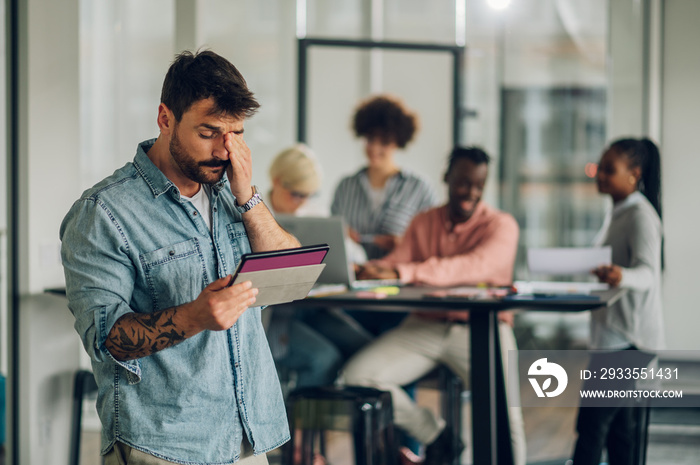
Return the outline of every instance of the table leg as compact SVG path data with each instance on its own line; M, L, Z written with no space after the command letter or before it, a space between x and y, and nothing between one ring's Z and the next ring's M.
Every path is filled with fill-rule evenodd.
M505 391L505 382L499 344L497 312L471 312L470 317L472 413L472 440L473 460L474 464L513 465L513 459Z
M506 385L503 359L501 353L499 331L497 329L495 333L496 386L497 432L497 437L498 463L502 465L514 465L514 457L511 438L509 413L506 392Z

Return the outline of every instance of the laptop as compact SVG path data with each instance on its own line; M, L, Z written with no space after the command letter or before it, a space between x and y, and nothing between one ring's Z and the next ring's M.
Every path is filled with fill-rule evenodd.
M343 218L338 216L324 217L313 217L282 215L277 215L276 219L279 225L298 239L303 246L325 243L331 247L323 263L327 264L317 281L317 286L342 284L352 289L365 289L382 286L398 286L402 283L397 279L356 280L355 273L346 249L347 231Z

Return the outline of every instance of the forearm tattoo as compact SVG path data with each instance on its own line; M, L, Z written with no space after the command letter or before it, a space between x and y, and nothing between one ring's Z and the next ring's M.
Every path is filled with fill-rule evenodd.
M122 361L144 357L177 344L185 339L185 331L177 328L172 320L179 307L175 307L150 314L129 313L119 318L108 335L105 346L116 359Z

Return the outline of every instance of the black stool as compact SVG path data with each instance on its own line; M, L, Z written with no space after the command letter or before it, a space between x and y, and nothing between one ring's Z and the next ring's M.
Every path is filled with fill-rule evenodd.
M442 416L445 422L445 430L449 432L450 438L450 445L453 449L454 460L451 465L459 465L461 452L464 446L462 439L462 394L465 392L463 383L460 377L444 365L440 365L417 381L421 386L437 389L440 393L440 408Z
M319 453L325 456L325 440L323 432L328 430L349 431L353 437L356 465L398 465L397 448L393 424L393 411L390 393L367 387L347 386L321 386L296 389L289 394L287 401L287 408L290 425L291 441L283 447L283 465L312 465L316 438L319 443ZM294 463L295 436L301 431L301 462Z
M441 366L439 370L439 378L443 393L441 407L446 426L451 435L451 446L455 449L453 465L460 465L460 456L463 445L461 436L462 430L462 394L464 387L461 378L446 367Z
M72 419L70 445L70 452L69 465L78 465L80 457L81 427L82 423L82 407L84 397L89 395L97 391L97 386L92 372L85 370L79 370L74 377L73 403L72 410Z

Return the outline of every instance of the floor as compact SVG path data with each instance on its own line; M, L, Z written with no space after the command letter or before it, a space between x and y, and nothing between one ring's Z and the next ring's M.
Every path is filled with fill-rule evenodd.
M647 465L695 465L700 463L700 409L667 408L652 410L648 434ZM553 407L539 408L522 408L526 432L529 465L564 465L573 449L576 436L574 430L577 408ZM546 321L535 321L529 328L526 321L521 321L515 326L521 330L515 333L520 349L576 349L585 347L586 333L581 328L587 324L584 320L571 324L571 319L566 319L567 327L555 321L547 334L540 334L547 328ZM327 463L331 465L353 465L350 437L344 433L334 433L328 437ZM99 450L99 434L93 427L84 431L81 452L81 465L100 465ZM418 388L417 397L419 402L438 411L439 392L431 387ZM683 373L691 373L691 383L696 391L700 385L700 363L689 362L683 369ZM471 422L468 402L464 404L463 423L464 438L468 448L470 441ZM467 448L462 456L462 464L471 464L471 451ZM272 452L269 456L271 465L280 464L279 452Z
M700 413L692 412L688 416L678 409L667 409L661 416L652 411L652 423L649 428L649 443L647 453L647 465L697 465L700 461ZM554 407L550 409L532 408L523 410L528 446L528 465L564 465L575 441L574 426L576 415L576 408L569 408ZM328 437L328 463L334 465L352 465L352 450L349 435L342 433L336 433ZM99 454L99 433L92 431L83 431L81 452L81 465L101 465ZM439 394L434 390L418 390L419 401L428 405L437 405ZM470 450L466 450L462 458L462 464L470 464ZM279 463L279 456L273 452L269 457L271 464ZM469 428L470 421L466 421L464 426ZM673 424L674 421L685 424Z

